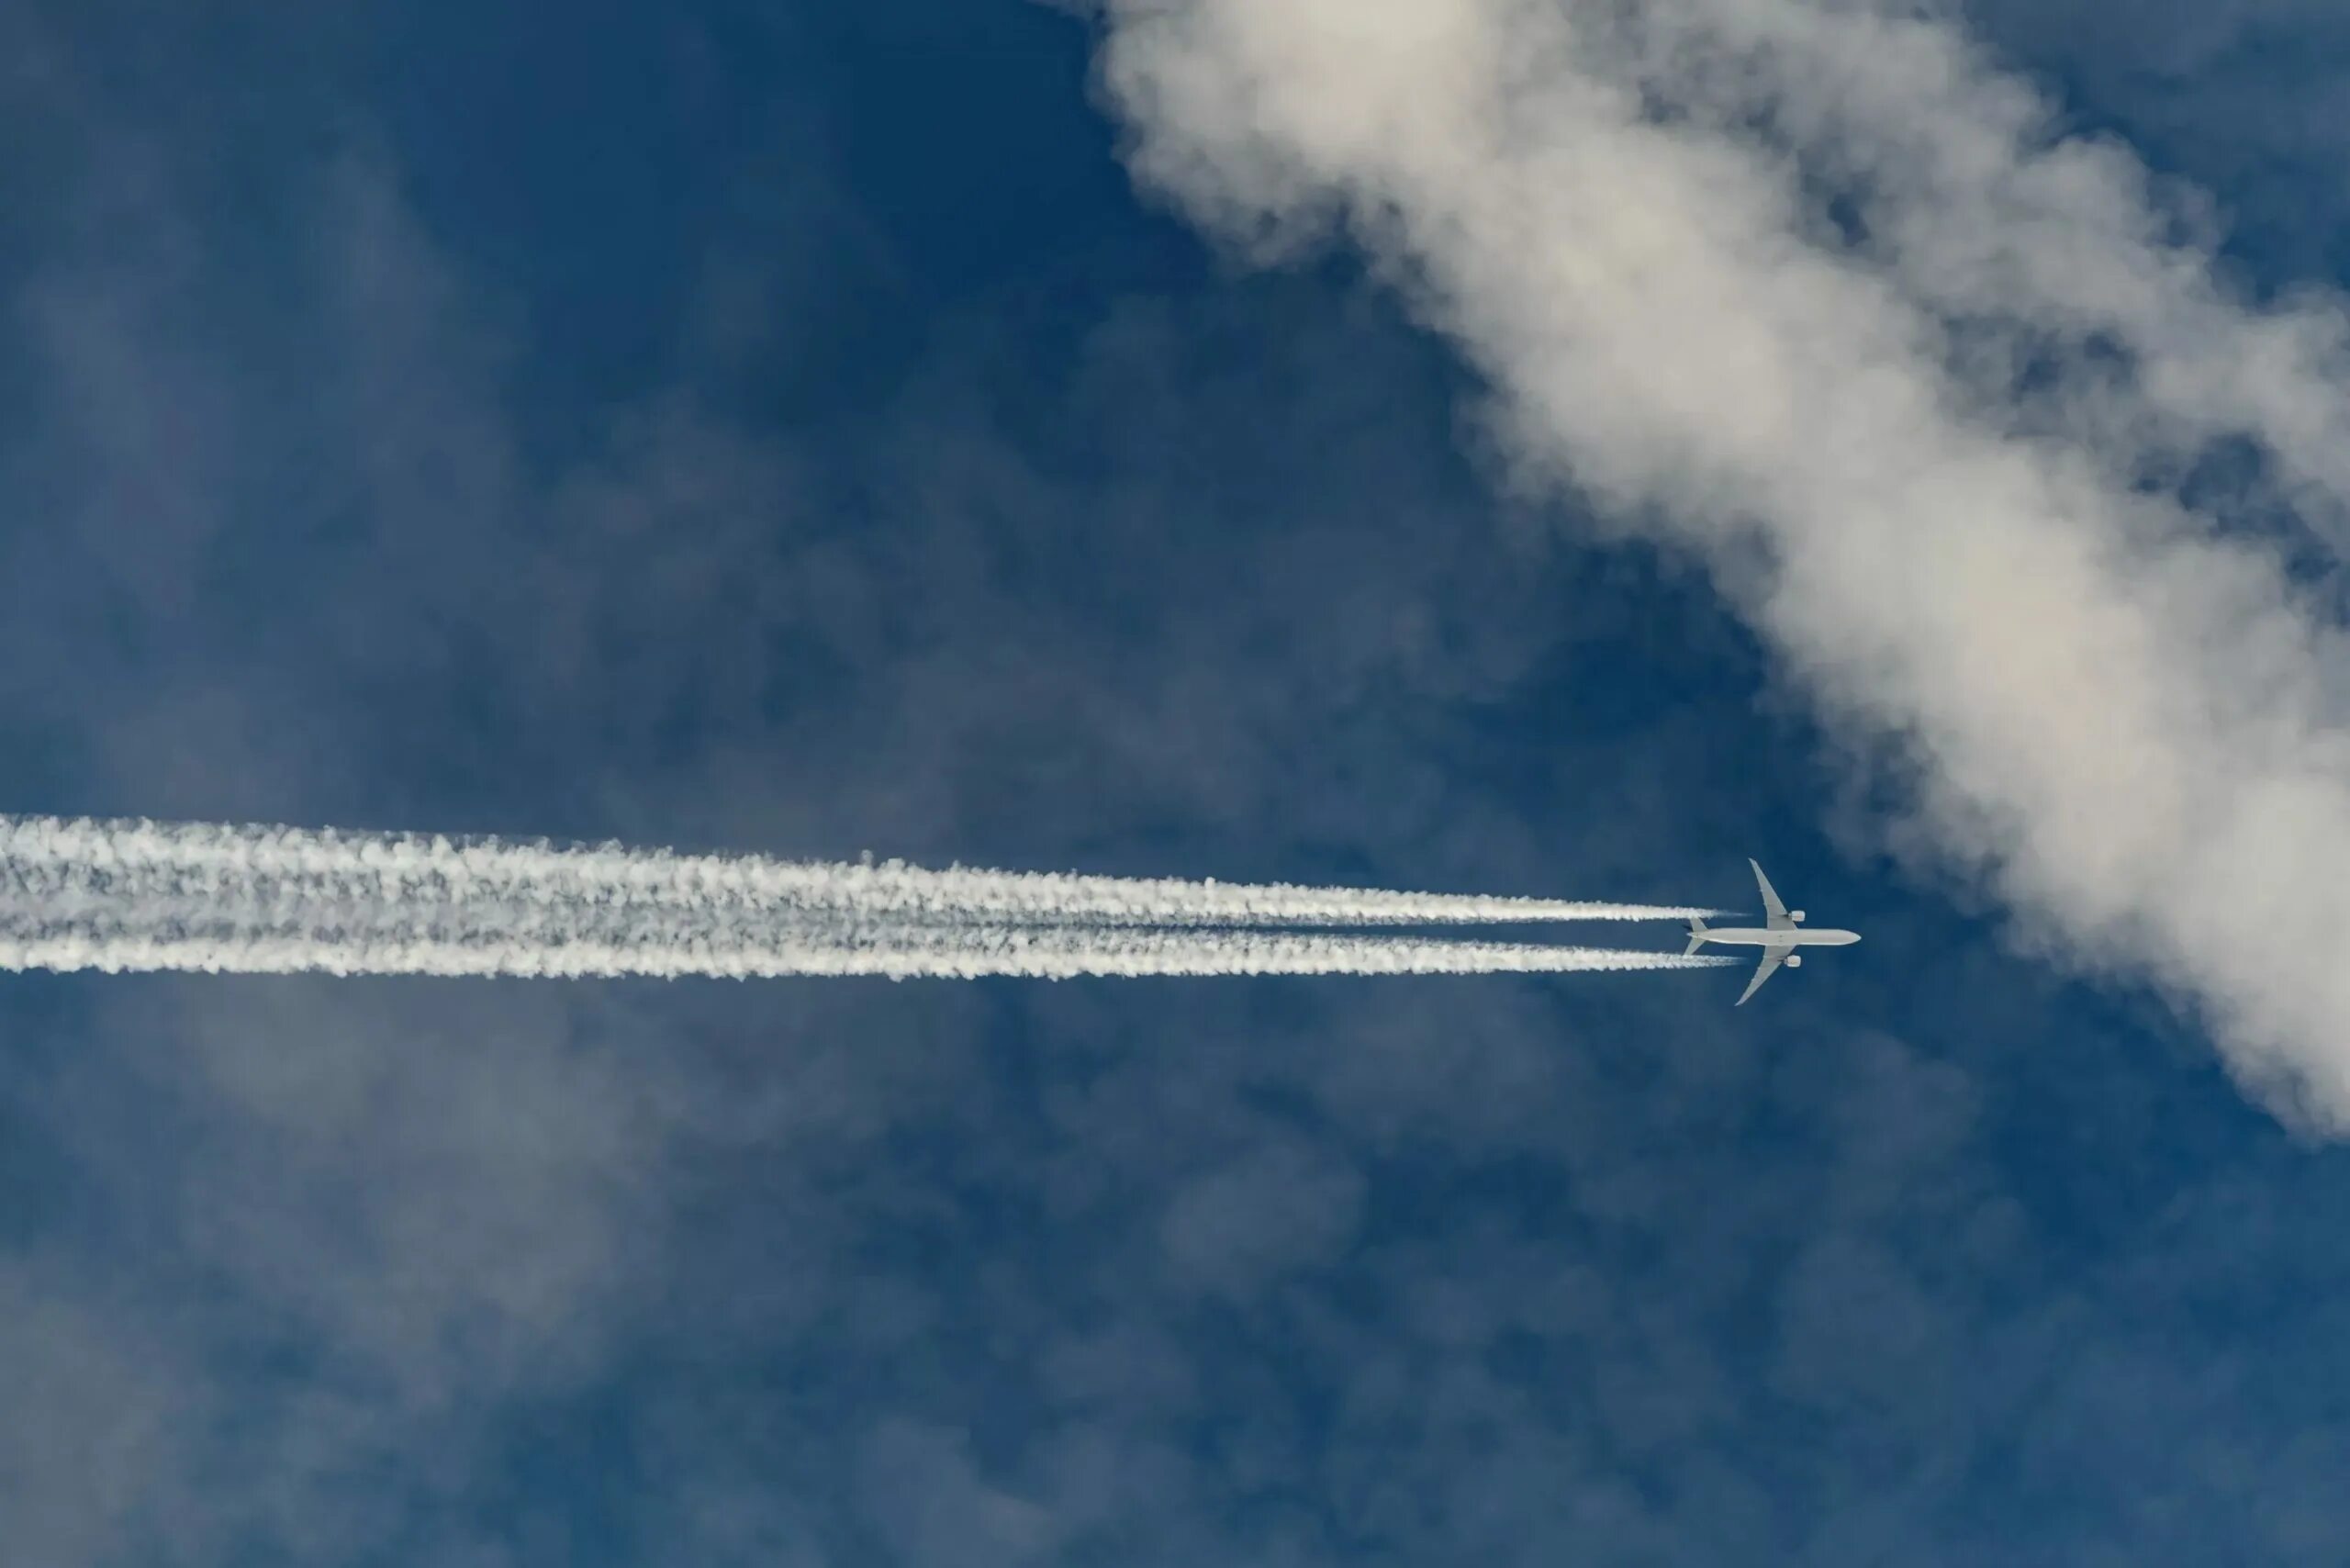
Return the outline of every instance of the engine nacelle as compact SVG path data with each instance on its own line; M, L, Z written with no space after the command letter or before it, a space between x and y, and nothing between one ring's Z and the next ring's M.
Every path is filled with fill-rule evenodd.
M1798 910L1791 913L1789 918L1794 924L1802 924L1806 919L1805 912Z
M1802 957L1791 955L1785 961L1786 967L1790 969L1799 969L1802 965L1803 961Z

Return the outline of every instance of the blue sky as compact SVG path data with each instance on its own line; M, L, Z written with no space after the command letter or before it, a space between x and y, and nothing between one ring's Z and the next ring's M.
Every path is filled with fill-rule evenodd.
M1091 22L1013 0L580 5L142 7L34 1L0 17L0 147L21 194L0 218L1 770L7 810L555 834L770 852L1739 904L1753 853L1795 902L1869 935L1730 1013L1731 977L757 986L15 977L0 996L0 1518L28 1562L610 1563L2340 1562L2350 1547L2338 1297L2350 1268L2350 1162L2236 1085L2203 1028L2129 972L2053 946L1967 876L1904 851L1904 805L1692 555L1557 494L1505 496L1474 373L1348 250L1251 267L1127 177L1134 130L1095 88ZM2326 95L2350 33L2322 6L1985 5L1966 20L1991 50L2237 215L2227 263L2261 296L2342 282L2349 211Z

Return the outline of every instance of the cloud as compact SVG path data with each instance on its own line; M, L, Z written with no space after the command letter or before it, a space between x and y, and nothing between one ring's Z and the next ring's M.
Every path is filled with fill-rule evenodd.
M2119 149L2046 141L2031 95L1979 62L1946 23L1886 8L1681 4L1572 10L1510 0L1255 6L1227 0L1139 0L1110 5L1102 81L1130 129L1133 168L1203 223L1268 254L1292 252L1339 220L1492 384L1495 423L1523 483L1587 494L1606 512L1698 553L1842 733L1908 771L1920 818L1949 862L1989 878L2031 935L2084 965L2150 978L2204 1014L2246 1081L2329 1126L2350 1125L2350 973L2293 934L2350 918L2350 892L2333 868L2350 849L2339 633L2304 602L2271 545L2189 509L2174 487L2178 456L2225 432L2248 438L2327 509L2340 505L2341 312L2331 301L2256 312L2212 280L2210 257L2146 201L2143 171ZM1973 321L2031 351L1995 376L1967 353ZM2035 376L2054 383L2055 419L2033 417Z

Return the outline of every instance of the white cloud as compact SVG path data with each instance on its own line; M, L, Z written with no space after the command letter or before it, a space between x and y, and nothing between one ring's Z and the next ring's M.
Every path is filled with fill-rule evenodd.
M2339 724L2340 635L2300 603L2273 554L2130 480L2223 430L2250 433L2309 486L2338 487L2338 313L2329 304L2264 317L2235 302L2143 200L2138 167L2113 149L2038 148L2029 98L1969 56L1943 23L1865 6L1734 5L1719 0L1607 7L1499 0L1137 0L1113 5L1101 63L1109 95L1134 129L1133 167L1214 228L1278 252L1339 217L1494 384L1501 426L1528 481L1572 486L1703 555L1831 717L1870 745L1890 737L1915 767L1921 816L1952 858L1987 875L2029 926L2084 962L2146 974L2204 1010L2244 1077L2337 1126L2350 1120L2350 971L2303 935L2350 919L2350 740ZM1958 330L1971 319L2056 361L2066 393L2053 421L1992 389ZM2094 328L2131 351L2092 401L2067 343ZM1851 249L1824 227L1821 181L1855 192L1875 243Z

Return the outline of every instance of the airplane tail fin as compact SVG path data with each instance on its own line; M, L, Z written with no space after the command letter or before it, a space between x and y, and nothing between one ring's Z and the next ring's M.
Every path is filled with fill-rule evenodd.
M1693 917L1688 922L1689 941L1684 952L1684 957L1693 956L1698 953L1707 939L1707 929L1702 917Z

